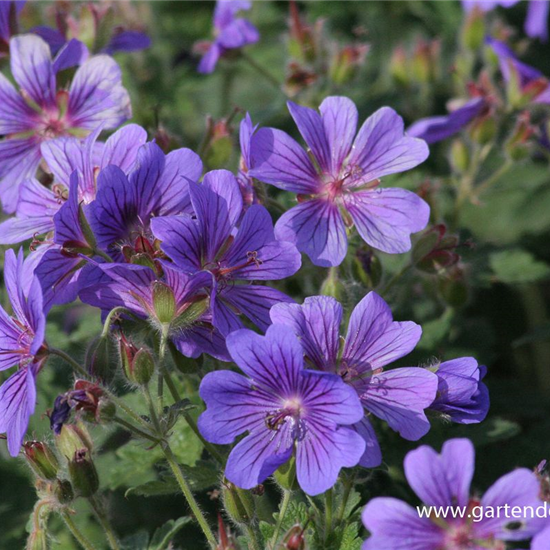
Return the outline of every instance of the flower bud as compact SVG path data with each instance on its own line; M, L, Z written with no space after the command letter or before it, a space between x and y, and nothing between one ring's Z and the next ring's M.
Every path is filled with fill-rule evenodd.
M381 263L379 259L375 254L373 250L366 246L358 248L352 263L352 271L354 278L360 280L367 288L375 288L381 281L383 272Z
M495 119L491 115L487 115L478 119L472 123L470 133L472 140L473 140L481 145L485 145L494 139L497 131L497 125Z
M469 12L462 30L462 42L465 47L474 52L477 52L483 46L485 35L485 24L483 11L476 6L474 9Z
M293 491L299 488L296 471L296 463L294 455L290 460L281 466L277 469L274 475L276 481L282 489L289 491Z
M160 281L155 281L153 288L153 305L156 316L158 320L161 324L168 324L173 321L176 310L176 304L173 292L166 284Z
M46 443L37 441L31 441L24 443L23 450L28 463L35 474L45 480L51 481L56 478L59 468L59 463L55 454L51 448Z
M536 132L536 128L531 124L529 111L525 111L518 115L514 129L512 133L505 144L505 150L511 159L517 161L524 159L529 155L530 145L529 140Z
M28 536L26 546L26 550L48 550L48 539L46 531L43 528L34 529Z
M283 548L286 550L306 550L306 543L304 535L304 530L300 524L296 524L287 533L284 538L284 544Z
M216 169L225 167L231 158L234 145L232 135L232 130L226 119L222 119L212 123L209 131L210 139L204 156L205 164L211 169Z
M209 298L205 296L197 300L187 305L187 306L172 323L171 327L176 330L180 329L180 330L191 325L197 321L209 308Z
M460 173L464 173L468 169L470 161L470 156L468 148L462 140L458 138L453 141L451 145L450 152L450 162L452 167L455 172Z
M82 422L78 422L77 424L64 424L59 435L56 436L55 440L57 448L60 454L70 460L74 455L76 451L84 448L90 451L92 450L93 446L91 438L86 428Z
M68 470L73 485L78 495L87 498L93 496L97 491L99 487L99 478L94 464L91 458L90 451L86 448L81 448L75 452L68 464Z
M88 348L85 359L85 365L87 372L95 378L98 378L103 384L108 385L114 378L116 371L116 364L113 355L113 346L110 337L97 336L92 342Z
M137 385L147 385L154 373L155 369L155 363L152 353L145 347L138 348L122 334L119 338L119 347L121 360L123 371L128 381Z
M339 301L342 301L345 296L345 288L344 286L338 277L337 268L330 268L328 276L322 284L320 290L320 294L326 296L330 296L334 298Z
M246 523L251 521L255 516L255 505L253 497L250 491L244 490L227 481L225 481L222 487L222 496L224 507L230 518L237 523Z
M459 246L472 246L470 242L460 243L458 237L451 235L446 235L447 228L442 224L438 224L423 233L413 248L412 259L414 266L421 271L433 274L439 273L455 265L461 259L456 250Z
M462 270L455 267L447 277L442 277L438 282L439 290L446 303L455 308L462 307L467 303L469 294L468 289Z
M61 505L65 505L71 502L74 498L74 493L72 485L68 480L57 479L54 485L53 491L57 500Z
M365 58L369 48L366 44L359 44L357 45L349 45L337 50L332 57L329 70L329 77L335 84L340 85L346 84L355 77L359 69L364 63Z
M394 49L389 66L389 70L390 74L397 83L405 86L409 84L410 80L410 72L408 67L409 65L405 49L401 44L398 47Z

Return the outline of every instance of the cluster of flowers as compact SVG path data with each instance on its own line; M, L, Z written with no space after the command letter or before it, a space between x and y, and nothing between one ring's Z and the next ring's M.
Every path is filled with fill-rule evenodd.
M214 444L230 444L245 433L230 453L224 476L240 488L254 488L294 456L299 486L309 495L318 495L334 485L342 467L379 465L383 457L370 419L377 417L407 440L416 441L430 430L427 410L461 424L481 422L487 414L490 399L482 380L486 370L469 356L424 367L384 368L410 353L421 338L421 328L413 322L396 322L384 299L372 291L351 312L345 337L340 336L344 308L331 296L312 296L301 304L266 283L296 275L304 252L317 267L336 267L344 261L352 228L371 248L395 255L411 249L411 235L425 229L431 212L426 201L405 189L381 187L381 178L415 168L429 156L428 143L449 136L484 111L485 99L479 97L448 117L419 122L406 133L402 118L388 106L376 111L358 128L358 110L347 97L327 97L316 110L289 102L288 108L308 149L280 129L256 127L248 114L240 124L242 167L236 175L224 169L204 173L200 156L185 147L166 153L136 124L121 125L131 117L130 100L110 48L94 56L77 39L47 44L44 31L10 37L10 25L21 3L1 2L0 32L8 50L14 84L0 74L0 197L4 211L12 216L0 225L0 244L13 245L32 239L31 253L6 251L4 278L13 313L0 309L0 370L18 368L0 388L0 432L6 434L11 455L18 456L36 400L35 380L50 354L45 337L46 316L53 306L78 300L100 309L104 319L116 308L145 321L189 359L205 353L220 361L235 363L243 373L218 369L203 377L199 393L207 406L198 423L202 437ZM472 541L508 540L498 524L455 525L449 530L417 517L398 500L373 500L364 512L365 525L373 533L365 549L466 547ZM426 504L468 503L474 453L469 442L455 441L447 444L440 458L424 446L407 457L406 470L411 485ZM210 72L221 55L259 40L256 28L235 14L249 2L219 2L215 15L216 39L208 47L199 70ZM255 179L296 195L297 203L274 223L255 192ZM510 485L521 484L525 503L536 499L532 474L519 470L496 484L484 499L500 503ZM528 80L540 78L496 41L492 42L506 76L512 67ZM127 36L126 50L144 46L135 35ZM117 129L105 142L99 140L102 131ZM548 102L548 87L536 99ZM65 71L77 67L68 84ZM536 532L525 526L522 539ZM253 323L263 335L243 327Z

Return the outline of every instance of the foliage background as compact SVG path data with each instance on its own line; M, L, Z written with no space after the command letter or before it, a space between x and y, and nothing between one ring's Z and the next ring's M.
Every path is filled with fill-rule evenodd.
M465 428L436 421L425 442L439 447L446 438L469 436L478 447L475 486L483 491L498 477L516 466L532 467L550 455L550 321L548 316L550 259L550 177L547 163L537 161L518 165L484 196L481 206L467 205L462 219L461 240L470 238L477 244L474 250L462 250L469 297L462 308L451 308L433 293L433 280L426 275L404 280L387 295L397 320L412 319L424 326L422 344L403 364L425 364L445 351L445 358L471 354L490 369L486 379L493 405L485 423ZM249 111L254 122L278 127L297 134L285 108L285 97L244 63L225 64L211 77L196 73L197 60L191 52L194 41L210 37L213 2L146 1L134 5L140 19L146 23L154 45L146 52L116 56L123 67L134 110L134 120L154 134L160 123L184 145L197 151L205 132L205 114L218 118L229 114L235 104ZM311 1L298 4L310 21L322 16L330 36L345 43L355 40L357 28L371 47L365 64L356 79L344 87L310 91L306 100L316 105L323 96L340 92L357 102L361 121L382 105L391 105L409 122L426 115L443 113L450 94L448 74L464 15L458 1ZM153 451L125 444L119 433L95 432L101 447L98 465L103 488L109 490L105 500L118 533L125 536L142 530L151 533L166 521L184 515L184 501L176 496L145 497L125 494L128 488L154 478L159 472L151 467L160 457ZM34 502L34 492L24 462L8 458L4 445L0 445L0 549L23 548L26 524ZM392 51L399 43L411 48L419 37L442 39L441 77L425 96L418 90L406 91L394 85L388 71ZM282 80L287 59L288 2L256 1L250 16L263 35L259 44L248 49L251 56ZM58 308L50 317L47 340L81 359L87 342L99 331L99 313L80 305L66 310ZM378 494L390 494L416 501L403 481L401 464L404 454L414 446L383 430L384 466L365 475L361 488L363 501ZM415 189L426 180L437 186L440 177L448 174L448 141L433 147L429 162L399 179L399 186ZM68 387L71 377L64 366L51 361L39 378L39 412L51 406L56 395ZM317 293L326 271L306 263L304 268L285 288L296 297ZM193 465L201 450L181 425L174 445L181 462ZM536 44L528 50L525 60L550 75L549 46ZM200 533L191 525L185 525L176 539L183 549L199 548ZM36 2L26 8L24 24L31 25L48 14L49 2ZM36 438L50 438L48 418L35 415L30 429ZM499 16L520 29L525 15L525 2ZM68 534L54 519L53 529L62 550L75 548ZM367 290L351 278L347 281L349 306L359 299ZM261 505L264 518L274 512L275 489L270 487ZM387 274L397 269L402 258L381 258ZM198 499L213 514L216 506L204 489ZM235 135L230 167L237 168L239 152ZM90 517L83 529L93 538L99 535ZM139 535L129 545L140 548ZM86 521L84 511L78 521Z

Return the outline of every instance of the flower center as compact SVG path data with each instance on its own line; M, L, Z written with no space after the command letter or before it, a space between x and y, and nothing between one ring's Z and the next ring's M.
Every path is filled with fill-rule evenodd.
M230 267L223 267L222 262L216 262L215 264L205 265L204 268L212 273L218 280L230 278L233 273L241 269L243 269L253 264L259 267L263 264L262 260L258 258L258 251L248 251L246 254L247 260L238 265Z
M292 439L302 440L306 432L306 424L303 417L305 412L302 402L299 398L292 398L284 401L281 408L266 414L265 423L267 428L277 433L283 426L287 426L290 432Z

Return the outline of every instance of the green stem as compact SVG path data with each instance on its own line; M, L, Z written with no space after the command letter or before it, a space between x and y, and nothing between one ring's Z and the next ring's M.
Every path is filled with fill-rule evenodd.
M253 526L248 524L247 524L245 528L247 534L250 540L249 549L252 550L260 550L260 546Z
M240 55L243 60L244 60L255 70L271 84L275 87L280 91L283 91L279 80L261 65L257 62L245 52L241 50Z
M409 263L405 266L391 278L388 282L380 292L383 297L412 267L412 263Z
M508 158L505 163L489 177L481 183L475 187L475 195L477 199L481 194L495 183L504 175L511 169L514 163Z
M71 532L73 536L84 550L95 550L95 548L91 542L86 538L76 525L68 511L65 509L59 512L67 527Z
M347 479L345 487L345 491L342 500L340 511L338 517L338 523L341 523L343 521L345 512L347 505L351 492L355 478L355 473L351 473L353 474Z
M120 550L120 546L117 538L109 522L107 517L102 508L98 503L96 499L92 495L88 500L100 524L104 531L109 543L111 550Z
M332 488L325 492L325 542L328 542L329 536L332 531L333 515L333 492Z
M271 546L273 550L275 549L278 540L281 527L283 522L290 502L291 494L290 490L284 490L283 497L274 533L271 542Z
M154 443L158 443L160 441L152 435L145 432L132 424L117 416L115 416L113 420L121 426L132 433L140 437L148 440Z
M162 448L167 461L194 516L209 543L214 547L216 546L217 542L215 537L191 490L191 489L178 464L168 443L164 441Z
M112 309L109 313L104 323L103 329L101 334L101 338L106 338L109 334L110 327L115 317L120 314L124 314L129 315L137 319L137 318L131 311L124 307L120 306Z
M55 348L49 348L49 354L58 356L71 366L76 373L86 379L90 379L90 374L76 361L72 357L62 350Z
M143 388L143 393L145 397L149 410L152 422L155 429L160 436L163 436L161 427L157 413L156 408L154 405L148 385L144 385Z
M113 259L108 255L106 253L99 249L95 249L93 252L94 254L99 256L105 260L109 263L113 263Z

